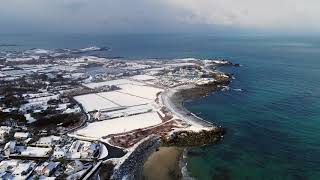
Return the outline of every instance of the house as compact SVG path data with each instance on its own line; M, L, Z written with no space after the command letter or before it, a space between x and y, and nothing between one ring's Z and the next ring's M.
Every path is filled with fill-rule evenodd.
M84 166L82 162L78 160L76 160L68 164L66 168L65 173L66 174L68 175L73 174L84 169Z
M39 166L35 168L35 172L39 175L50 176L56 169L60 164L60 162L45 162L43 163Z
M22 140L23 141L27 139L31 136L30 133L26 132L17 132L14 134L14 138L17 140Z
M54 136L49 136L45 137L41 137L38 141L34 143L35 146L46 147L50 147L54 145L59 141L60 141L60 137Z
M77 140L73 142L69 150L69 152L74 153L79 151L80 150L81 142L82 141Z
M8 167L12 167L12 168L17 166L18 164L18 160L3 160L5 161L1 161L0 164L0 172L4 172L7 171Z
M0 175L0 179L13 179L13 175L12 177L11 173L4 171L0 171L1 172Z
M33 169L35 167L36 163L30 162L19 162L17 167L16 167L12 173L12 175L17 176L18 176L16 179L19 179L19 176L21 177L21 176L25 176L30 173Z
M54 157L52 158L59 159L64 158L66 156L66 152L64 150L60 149L58 150L56 150L54 151L52 156Z
M53 139L50 137L41 137L38 141L34 143L36 146L45 147L51 147L53 144Z
M27 148L21 151L21 156L38 157L48 157L49 155L52 151L52 149L50 148L37 147L33 147L27 146L29 147L25 147Z
M7 143L6 143L3 149L4 153L6 156L11 156L9 155L15 153L15 151L16 141L11 141Z
M86 141L77 140L73 142L69 150L71 158L77 159L82 158L92 158L96 153L99 149L99 146L97 144Z
M10 133L12 131L12 127L6 126L0 126L0 136L6 135L4 134L6 133Z
M5 126L1 126L0 129L0 143L2 143L6 142L6 139L8 135L12 132L12 127Z
M29 161L13 160L5 160L0 162L0 178L3 179L26 179L27 177L32 171L36 165L37 164L33 161Z

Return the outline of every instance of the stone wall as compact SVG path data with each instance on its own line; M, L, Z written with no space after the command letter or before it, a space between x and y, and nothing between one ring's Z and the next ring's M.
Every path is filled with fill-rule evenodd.
M140 144L138 146L120 166L119 168L115 169L111 178L113 180L119 180L123 179L132 180L142 179L142 175L144 163L152 152L159 147L160 147L160 140L159 136L152 136Z

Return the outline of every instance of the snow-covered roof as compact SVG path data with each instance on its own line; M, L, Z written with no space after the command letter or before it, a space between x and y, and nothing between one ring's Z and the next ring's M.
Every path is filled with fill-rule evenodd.
M28 138L30 135L30 133L26 132L17 132L14 134L14 138Z
M49 155L49 154L52 149L51 148L47 148L33 147L29 147L29 145L26 149L21 151L21 155L24 156L42 157L45 157Z
M0 133L9 133L12 129L12 127L6 126L0 126Z

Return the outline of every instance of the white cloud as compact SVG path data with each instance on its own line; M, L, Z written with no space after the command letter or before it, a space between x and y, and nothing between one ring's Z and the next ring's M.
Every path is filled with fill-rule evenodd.
M208 27L220 27L249 28L277 29L320 30L320 26L318 22L320 18L320 1L314 0L238 0L134 0L31 0L4 0L0 2L0 23L2 26L0 31L6 31L15 30L19 31L30 30L84 32L112 32L116 31L133 32L142 31L146 32L177 31L188 28L195 29L201 25Z
M304 0L306 1L298 0L166 0L166 3L189 12L189 16L180 17L180 19L187 23L201 23L217 25L229 25L243 27L266 28L282 28L286 29L295 28L320 28L318 21L320 17L320 13L319 9L320 5L320 1L314 0Z

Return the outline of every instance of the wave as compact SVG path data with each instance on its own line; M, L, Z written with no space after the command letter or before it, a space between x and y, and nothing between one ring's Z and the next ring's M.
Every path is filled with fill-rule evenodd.
M95 52L100 51L108 51L112 48L104 47L91 46L91 47L82 48L78 49L74 49L69 52L76 54L83 53Z
M187 162L187 158L188 148L185 148L183 152L183 154L180 160L179 165L181 170L182 178L184 180L193 180L195 179L191 177L188 171L187 166L188 165Z
M83 48L79 49L79 51L84 52L97 51L101 51L99 50L103 49L96 46L90 46L92 47Z
M226 91L230 90L230 87L228 86L221 86L224 87L220 90L222 91Z
M44 54L49 54L54 52L52 50L40 49L35 48L33 49L27 50L23 53L30 54L37 54L35 55Z
M244 91L242 89L238 88L236 89L232 89L235 91L240 91L238 92Z

